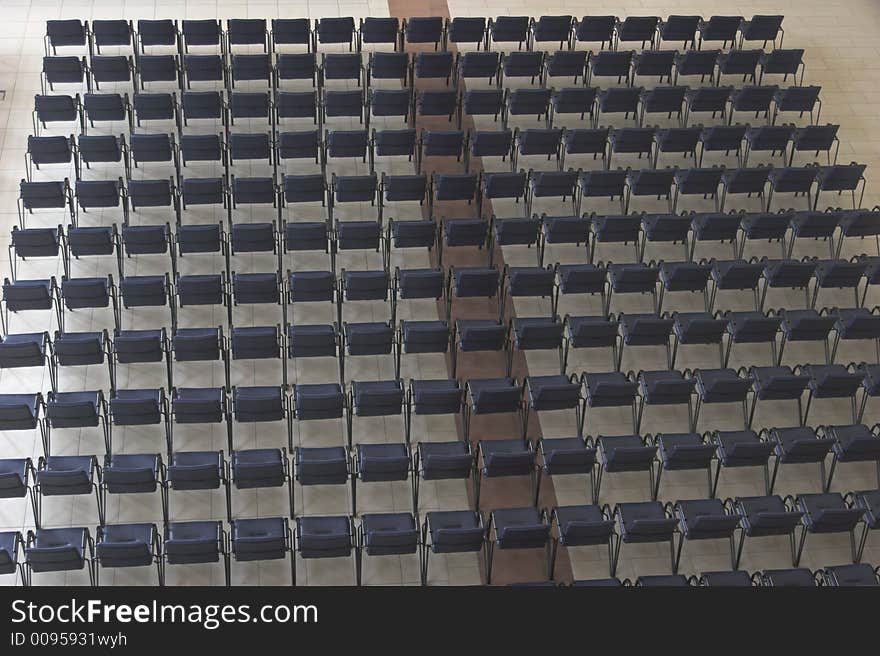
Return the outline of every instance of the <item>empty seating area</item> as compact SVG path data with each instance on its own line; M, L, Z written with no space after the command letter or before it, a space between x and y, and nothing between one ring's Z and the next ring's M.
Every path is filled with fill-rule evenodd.
M837 586L880 584L880 317L880 210L861 163L834 123L822 123L822 101L835 91L811 83L811 50L787 46L782 16L469 16L47 20L30 125L20 125L20 165L0 307L0 527L0 572L6 585L290 585Z

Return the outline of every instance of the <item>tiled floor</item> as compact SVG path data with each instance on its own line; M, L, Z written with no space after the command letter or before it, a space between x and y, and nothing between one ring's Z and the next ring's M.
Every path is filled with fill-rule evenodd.
M876 129L880 51L875 36L880 26L880 5L869 0L830 4L815 0L778 3L749 2L736 6L737 13L785 14L785 46L806 48L806 83L822 85L822 122L840 123L840 161L868 164L865 207L880 201L876 169L880 168L880 130ZM34 95L38 90L46 18L176 18L293 17L305 15L304 3L258 2L243 3L209 2L141 2L65 2L4 0L0 32L0 87L8 92L0 107L0 244L7 247L21 178ZM449 1L449 15L548 14L581 13L583 4L557 0L541 7L524 0ZM712 0L704 2L616 2L590 6L591 13L619 15L732 13L730 7ZM94 497L47 498L43 509L45 526L96 526ZM419 582L416 556L365 558L365 584L413 584ZM224 519L226 510L220 492L172 493L172 519ZM108 495L107 522L162 520L158 495ZM297 488L296 514L342 514L350 511L346 487ZM479 584L479 560L471 554L432 557L430 584ZM626 545L618 573L621 577L668 572L666 545ZM361 511L409 510L408 483L361 485L358 504ZM686 574L729 568L726 543L710 541L686 544L681 569ZM741 567L748 570L790 566L786 539L766 538L747 542ZM235 517L285 514L284 491L233 491ZM421 510L466 508L469 495L460 480L421 484ZM848 562L846 536L811 536L802 563L811 568ZM288 580L288 561L232 564L232 583L274 585ZM308 447L344 444L342 421L294 422L294 444ZM618 474L605 477L601 503L648 499L647 475ZM300 562L299 582L313 585L352 584L352 569L334 560ZM235 424L235 448L278 447L286 443L283 424ZM174 428L175 448L187 450L227 449L223 427L186 426ZM114 430L114 448L124 454L163 451L159 426ZM704 472L666 473L659 498L670 500L706 497ZM308 16L385 16L390 8L383 2L308 2ZM54 454L103 454L99 430L53 432ZM403 440L403 418L365 419L355 419L355 441L392 442ZM280 382L279 362L233 362L232 385L270 384ZM783 467L776 488L780 495L820 491L815 465ZM606 576L606 550L587 547L568 550L574 579ZM105 366L61 370L60 390L110 389ZM721 498L762 493L763 485L759 471L723 471L718 493ZM348 359L346 380L377 380L394 376L392 358L363 357ZM221 366L174 365L176 386L219 386L224 382ZM0 392L48 390L48 377L38 371L7 369L0 372ZM169 585L223 584L220 566L168 567ZM37 434L9 432L0 435L0 455L38 459L42 450ZM161 365L121 366L118 383L120 388L157 387L165 378ZM629 433L629 410L592 412L585 431L591 435ZM438 356L404 356L402 378L447 378L446 362ZM837 473L833 489L843 492L876 486L873 465L843 465ZM310 360L290 364L290 384L336 379L336 363ZM458 434L451 417L414 419L413 439L449 440ZM0 531L32 528L31 510L22 499L0 502ZM684 430L680 409L649 408L641 432ZM763 403L756 417L756 426L789 426L794 422L793 403ZM234 308L235 326L280 323L280 307ZM850 423L847 402L819 401L812 413L810 424ZM123 327L171 326L167 311L140 308L123 312ZM225 308L184 308L180 313L180 326L210 326L224 323ZM584 503L585 483L581 477L557 477L553 483L558 504ZM102 570L101 584L134 585L154 582L153 569ZM37 311L12 317L12 333L55 330L55 318ZM67 312L67 330L89 330L112 325L110 312ZM378 303L346 303L345 320L378 321L388 319L388 308ZM738 414L710 406L701 415L700 430L736 428ZM626 351L623 370L664 367L660 350ZM539 419L544 436L566 436L574 430L571 416L544 412ZM127 274L161 273L170 269L167 256L140 257L126 261ZM71 276L98 276L116 268L110 258L73 261ZM290 309L288 321L319 323L334 319L329 306ZM822 361L820 345L790 345L784 361L791 364ZM690 348L679 353L679 369L717 362L715 351ZM235 272L273 270L273 257L234 255ZM568 371L608 370L609 360L574 351ZM553 373L558 365L556 353L528 353L528 369L531 374ZM434 302L402 302L398 318L437 318ZM375 253L340 254L339 267L369 269L382 264ZM207 272L222 265L219 258L200 256L180 260L180 272ZM863 344L843 344L838 362L873 360L877 354ZM598 301L562 297L560 314L598 312ZM737 348L733 365L769 362L765 347ZM546 261L583 262L583 252L571 247L550 247ZM520 317L547 312L545 300L517 299L513 308ZM322 256L286 257L284 268L315 268L328 265ZM35 576L36 583L85 584L84 573ZM427 253L392 253L392 265L427 266ZM503 253L508 265L533 265L535 252L512 248ZM190 208L185 222L220 221L226 211ZM81 226L122 221L118 212L80 214ZM769 308L803 303L799 292L771 292ZM46 276L49 262L27 261L20 267L19 278ZM648 300L616 297L613 311L648 310ZM376 170L402 174L413 171L411 163L379 159ZM133 178L155 178L170 174L163 165L151 164L133 171ZM668 309L702 309L702 298L669 298ZM366 173L363 162L332 162L328 169L340 173ZM796 255L828 256L826 244L797 244ZM236 211L235 220L273 219L275 210ZM163 213L138 211L131 221L143 224L172 219ZM598 259L624 261L633 251L602 247ZM748 244L745 255L776 255L776 244ZM823 292L818 305L852 305L850 297ZM49 166L34 179L73 178L73 172ZM874 253L874 241L847 244L843 254ZM385 217L419 217L419 208L391 206ZM522 208L501 200L492 207L498 216L518 215ZM865 552L865 562L880 563L880 543L872 537ZM185 169L187 177L218 175L212 166L191 165ZM342 219L373 215L373 207L342 208ZM680 250L650 247L648 257L680 258ZM699 256L729 256L728 247L700 246ZM562 203L541 202L535 211L564 214ZM261 165L235 165L237 175L261 175ZM634 210L664 211L664 203L640 200ZM65 219L43 213L29 225L52 225ZM317 206L296 212L295 218L317 218L324 210ZM110 174L94 167L84 177L97 180ZM707 156L705 164L732 163L732 158ZM584 208L613 212L615 206L600 202ZM755 202L736 198L736 208L756 209ZM492 121L477 117L477 129L491 129ZM218 127L192 125L187 131L210 132ZM868 294L868 306L880 301L876 288ZM286 172L306 171L308 165L296 162ZM689 199L682 209L709 208ZM507 163L483 161L485 169L501 168ZM869 408L864 423L872 424L878 411ZM266 129L257 120L239 130ZM119 133L123 125L91 131ZM334 118L332 127L343 128L350 124ZM546 167L539 159L522 166ZM67 127L48 133L67 134ZM592 166L591 160L570 165ZM635 160L617 164L640 166Z

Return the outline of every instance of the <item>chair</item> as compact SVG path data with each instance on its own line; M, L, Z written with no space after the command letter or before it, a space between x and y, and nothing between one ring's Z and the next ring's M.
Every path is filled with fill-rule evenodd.
M318 44L348 44L350 52L355 42L355 23L353 17L333 17L331 18L315 19L314 30L315 39L314 46L316 50Z
M713 15L707 20L700 20L698 26L699 40L697 46L699 49L702 45L703 41L722 41L722 47L726 47L729 42L733 46L736 41L736 36L739 32L740 26L743 22L743 16L729 16Z
M104 455L102 476L101 493L106 501L106 494L146 494L160 492L163 520L167 520L166 487L166 470L165 465L160 454L112 454L108 453Z
M619 168L615 170L594 170L580 171L578 183L579 194L575 206L575 214L579 214L584 198L600 198L607 197L609 201L613 201L615 197L619 198L621 213L626 214L625 197L626 179L628 174L627 170Z
M767 205L765 191L769 179L770 167L759 166L752 168L743 168L726 170L722 176L722 194L720 204L720 211L724 210L726 200L728 195L735 194L746 194L749 199L754 195L760 200L760 211L766 211Z
M294 514L293 497L293 484L290 474L290 467L286 449L259 449L233 450L230 465L232 477L232 482L236 489L252 489L288 486L289 515L292 519Z
M675 83L678 84L679 76L691 76L700 75L700 84L705 83L707 75L710 84L715 82L716 68L722 50L699 50L688 50L675 56L675 66L676 70Z
M552 476L578 474L589 474L590 503L596 503L595 479L596 449L591 441L587 441L580 437L543 437L538 440L536 452L540 453L542 461L539 466L535 492L535 502L536 508L540 495L540 488L541 480L544 475Z
M572 45L581 42L596 42L600 43L600 48L604 49L607 43L609 48L614 48L614 36L616 25L618 21L617 16L595 16L585 16L580 19L575 19L574 24L573 32L574 41Z
M65 123L76 122L83 130L85 129L82 119L80 94L71 95L52 95L38 94L34 96L34 108L32 116L33 130L35 134L40 135L40 127L45 129L48 123L65 122Z
M266 20L258 18L244 19L233 19L231 18L226 20L226 48L228 52L232 52L232 45L257 45L262 46L264 52L268 52L269 48L269 32L267 31Z
M565 373L568 369L568 362L569 352L574 348L611 348L611 363L613 367L617 367L617 359L619 322L614 317L582 315L577 316L566 314L563 320L563 334L565 342L562 347L562 356L560 364L560 372ZM570 285L569 290L574 289L576 278L575 273L566 285ZM560 275L566 276L560 265ZM600 282L604 285L604 271Z
M350 411L347 417L347 434L349 446L351 446L353 439L353 416L366 417L389 416L400 415L404 420L404 397L403 382L399 379L392 380L366 381L352 381L346 405Z
M686 375L690 374L698 380L696 386L698 397L694 411L693 423L691 430L695 431L698 424L700 411L703 404L720 403L738 403L742 404L744 426L747 422L746 411L746 399L751 386L751 379L739 375L734 369L727 368L718 369L697 369L692 372L685 371Z
M65 20L46 20L46 32L44 38L44 45L46 54L48 55L50 47L53 55L57 54L57 47L65 47L86 46L88 36L90 32L88 20L84 23L78 19L69 19Z
M616 541L611 568L612 577L616 571L622 544L670 542L670 550L672 574L677 574L677 566L674 541L679 522L678 518L671 516L660 502L655 501L641 502L619 503L614 507L613 518L617 526Z
M856 417L856 421L861 422L864 416L864 411L867 406L868 399L875 397L880 393L880 386L878 386L878 375L880 375L880 369L876 365L864 364L856 365L856 370L864 376L862 385L863 389L861 402Z
M733 570L735 571L702 572L698 580L699 586L712 587L752 587L753 584L752 579L748 572L741 570Z
M24 541L20 531L9 531L0 533L0 573L8 575L12 574L14 579L15 572L23 572L24 563L21 560L20 551L24 550ZM22 573L22 586L26 582Z
M833 441L830 437L818 437L812 428L805 426L790 428L775 428L762 431L762 437L774 445L774 466L769 485L769 493L772 493L780 464L792 464L819 463L820 476L824 488L825 472L824 461L832 447Z
M172 436L169 406L163 387L154 389L118 389L111 392L109 403L110 430L109 428L110 443L112 444L112 432L114 426L152 425L163 425L167 454L172 454Z
M453 336L452 363L452 377L456 376L459 352L490 351L506 351L509 347L509 327L499 320L491 319L458 319L455 323L455 332Z
M608 264L609 290L604 310L608 314L614 293L623 294L650 294L652 301L652 309L656 309L656 288L659 277L659 266L643 263L634 263L632 264ZM625 215L623 216L599 217L605 220L609 237L615 236L614 225L607 226L618 218L623 227L632 226L633 233L631 239L636 237L635 231L639 229L639 215ZM621 236L627 236L626 234L616 233Z
M426 513L425 519L421 527L421 585L428 585L429 562L430 554L471 553L485 552L488 529L480 513L468 510L454 510L452 511L434 511Z
M237 423L255 423L284 421L289 445L292 441L291 432L289 399L283 387L277 386L262 386L242 387L233 387L232 394L232 415Z
M143 121L161 120L173 121L175 129L180 123L180 107L177 101L176 93L143 93L135 92L132 103L133 115L137 127L141 127ZM113 115L107 115L109 119Z
M757 69L764 52L762 49L732 49L725 53L723 51L718 58L718 79L720 83L721 75L742 75L742 83L750 81L753 85L758 82L757 73Z
M808 534L849 533L853 563L857 562L856 558L858 554L856 549L855 532L856 528L862 521L863 510L858 507L852 507L847 504L842 493L825 493L816 494L799 494L794 500L794 506L802 513L801 522L801 532L794 564L795 568L799 565Z
M653 45L656 37L660 19L655 16L630 16L622 20L617 20L616 25L616 42L613 47L617 48L621 42L640 42L643 50L647 44Z
M578 78L582 78L586 75L587 55L587 51L558 50L550 53L545 58L545 65L544 76L545 82L551 77L573 77L573 84L577 84Z
M850 565L842 565L827 567L821 570L822 582L825 586L834 587L867 586L875 586L879 584L876 572L867 564L854 564Z
M624 121L630 118L634 121L634 126L638 126L640 113L639 108L644 89L640 87L611 87L598 91L597 96L597 112L595 121L597 124L603 114L623 114Z
M178 55L164 54L141 54L137 59L135 71L136 90L146 91L148 83L173 83L179 85L182 74L182 68L180 59ZM137 92L134 99L137 103Z
M493 116L496 123L501 116L503 126L507 126L506 111L508 95L507 91L499 89L469 89L460 93L457 107L458 115L458 129L461 129L463 115L468 114L472 116Z
M445 80L445 84L449 86L452 76L454 64L454 57L452 53L444 51L436 52L423 51L415 53L412 59L410 74L410 80L414 83L415 79L424 79Z
M526 116L534 116L539 122L543 118L544 125L548 127L550 104L553 93L552 89L540 88L522 88L513 90L506 96L507 102L504 111L503 123L506 127L511 117Z
M311 80L312 87L317 89L319 84L317 56L314 52L298 53L283 53L279 52L276 57L275 74L275 86L278 91L277 98L280 106L282 97L286 95L294 97L299 94L281 92L281 80Z
M389 482L410 480L414 503L415 473L411 471L413 464L408 443L377 443L373 444L357 443L355 451L355 455L352 461L351 483L352 489L352 512L357 516L357 483Z
M840 364L820 365L808 364L795 369L801 371L811 379L808 385L809 393L801 424L806 426L813 398L820 399L849 398L854 407L856 393L861 385L863 377ZM832 363L834 359L832 355Z
M29 478L36 475L31 458L5 458L0 461L0 498L7 499L30 497L33 511L33 498ZM17 554L7 552L13 561L17 558ZM3 564L8 565L8 562Z
M588 125L595 128L596 116L596 99L599 88L593 87L565 87L558 90L554 90L550 97L550 107L547 119L549 126L553 127L555 121L558 116L573 114L583 121L587 114L590 118ZM607 138L608 128L603 128Z
M658 82L662 83L664 77L670 82L672 78L672 70L675 58L675 51L646 50L636 53L633 60L633 78L639 76L658 77Z
M362 557L365 552L369 556L399 555L420 553L421 547L419 540L419 526L412 513L370 513L363 515L358 530L356 556L357 568L357 584L361 585Z
M879 210L875 209L870 211L856 210L849 211L847 210L842 211L840 217L841 234L836 247L835 257L839 257L844 243L843 239L847 237L856 237L862 239L870 236L874 236L876 241L880 238L875 219ZM860 305L865 305L863 301Z
M225 586L230 586L229 555L229 535L223 527L223 521L179 521L166 523L163 538L163 567L170 565L181 565L219 562L222 556L224 563Z
M804 49L790 49L774 48L773 50L763 55L761 59L761 74L759 80L759 84L761 83L765 74L770 74L783 75L783 82L787 81L790 74L792 77L792 81L803 86L803 80L805 72L805 66L803 62ZM797 80L797 74L800 70L800 81Z
M734 345L740 343L750 344L769 343L771 347L771 363L777 363L776 344L776 337L782 322L781 316L767 316L760 312L753 311L739 312L728 311L723 314L728 319L727 328L727 344L722 364L724 368L728 366Z
M41 165L62 164L68 164L73 163L77 179L80 177L79 160L75 157L76 151L76 143L72 137L54 136L35 136L29 135L27 141L27 150L25 156L28 180L32 180L34 168L39 171Z
M159 46L174 46L176 50L179 45L180 33L178 29L178 21L166 19L152 20L141 19L137 21L137 27L135 32L137 43L142 54L146 52L146 47Z
M43 497L58 496L88 495L94 492L97 504L99 524L103 525L105 516L103 500L100 491L102 471L95 456L50 456L40 456L34 476L31 498L34 509L35 527L41 529Z
M712 431L709 436L711 441L717 446L717 461L715 474L710 497L715 498L722 467L726 468L755 467L759 466L763 468L765 481L765 490L769 495L769 458L774 449L774 445L760 436L752 429L733 431Z
M68 571L81 571L84 566L88 568L90 586L95 587L97 583L94 561L95 545L88 528L83 527L50 529L37 527L34 531L28 531L24 547L25 561L22 575L26 588L31 586L33 573Z
M518 44L518 49L529 48L529 29L532 18L525 16L508 16L502 15L494 18L490 18L488 22L486 47L489 48L489 42L498 43L510 42Z
M709 303L707 290L711 273L711 266L708 262L674 261L660 263L659 279L661 284L657 305L658 313L663 311L663 303L667 293L680 292L702 293L705 305Z
M27 182L22 178L19 187L18 209L19 219L19 225L22 229L26 229L25 220L25 210L28 215L33 214L34 210L51 209L60 209L69 212L71 223L76 226L76 216L73 204L73 197L68 178L62 181L44 182Z
M295 447L294 452L294 480L298 482L303 486L320 485L348 485L352 470L352 464L346 450L342 447ZM317 393L313 393L311 388L330 387L326 385L320 386L297 386L295 398L305 406L304 400L305 396L314 396L314 405L321 403ZM302 419L320 418L320 413L313 416L307 415L304 411L296 417Z
M474 470L474 458L470 444L462 441L442 442L434 442L420 441L413 455L413 478L414 510L418 512L420 481L460 479L467 480ZM456 381L434 380L411 380L410 391L414 400L412 407L416 414L430 414L459 413L461 404L461 391Z
M730 504L724 503L719 499L712 498L696 500L677 501L672 506L671 512L678 519L681 532L676 557L676 565L673 571L677 571L685 540L728 539L729 543L732 570L736 570L735 532L740 525L741 517L731 513Z
M635 472L649 472L652 492L654 487L654 463L658 447L649 443L641 436L636 434L611 436L605 435L599 435L595 441L597 448L599 469L596 480L596 499L600 500L601 485L604 473Z
M395 376L399 378L403 353L411 354L428 353L448 353L452 339L452 335L448 322L443 320L400 320L395 353ZM406 288L407 298L432 298L439 299L442 294L443 278L442 272L437 269L412 269L402 272L398 272L398 280L403 279ZM425 291L425 295L410 295L410 289L418 284L413 279L424 277L424 284L434 288Z
M0 339L0 370L17 368L36 367L42 368L48 364L49 368L50 386L54 392L57 388L57 372L54 365L54 361L49 357L49 336L47 331L42 333L8 334Z
M740 535L734 569L738 569L746 537L789 536L792 560L794 564L796 556L795 535L796 527L800 524L803 513L781 497L776 495L753 497L738 497L730 502L732 508L732 512L740 517Z
M379 18L369 17L359 19L358 50L360 50L363 44L392 44L392 48L396 50L401 37L401 29L399 21L396 17L388 18Z
M731 86L704 86L687 91L685 97L686 110L683 124L687 126L693 112L710 113L713 120L719 118L723 121L728 115L730 101L735 89Z
M880 519L880 492L874 490L853 492L846 495L846 500L852 507L856 507L862 510L863 514L862 520L864 525L855 561L857 563L861 562L868 536L870 530L876 530L880 524L877 519Z
M223 53L226 45L225 34L219 20L213 19L201 19L199 20L183 20L181 34L183 38L183 44L184 52L188 52L190 46L219 46Z
M91 92L91 81L87 74L88 68L85 57L79 58L75 56L45 56L42 61L41 82L41 89L43 94L54 92L56 84L67 84L81 85L85 82L87 91Z
M45 416L43 423L43 454L49 456L51 452L51 429L101 427L106 453L110 454L112 450L110 441L109 416L107 403L101 390L95 391L59 392L48 392L46 397Z
M291 574L291 584L295 585L295 574L294 545L287 517L262 517L260 518L230 520L231 525L230 536L233 556L237 562L247 562L283 559L287 554L290 558Z
M762 587L812 587L817 585L814 575L808 568L793 568L791 569L763 570L752 575L753 584Z
M650 371L640 370L637 376L640 394L639 407L636 423L636 433L640 428L645 405L662 405L687 404L689 417L692 410L692 396L695 382L684 378L683 374L676 370L668 370ZM627 321L622 321L623 326Z
M273 50L280 50L277 46L286 45L304 45L311 50L313 46L313 36L310 21L305 18L294 18L292 19L272 19L270 37Z
M134 523L130 524L114 524L98 527L96 531L95 560L94 566L96 584L101 568L134 567L156 565L157 569L159 586L164 586L164 575L161 537L155 523Z
M351 557L353 551L357 551L355 528L351 517L345 516L300 516L295 519L293 558L298 553L302 559ZM359 567L355 578L359 583ZM295 576L295 560L293 570ZM292 581L296 586L296 578ZM355 563L357 567L357 557Z
M830 491L831 481L838 463L857 462L880 462L880 452L876 426L869 429L865 424L853 424L851 425L832 425L819 427L817 434L821 437L829 437L833 442L832 446L833 458L823 490L826 492Z
M727 320L721 316L716 316L706 312L672 312L673 324L672 328L673 338L673 343L670 361L670 366L674 368L680 346L687 345L719 345L719 364L723 356L722 344L727 327Z
M751 428L756 408L759 400L770 400L774 401L795 400L798 404L798 420L800 420L801 412L801 397L808 384L808 378L802 374L795 374L789 366L778 365L761 367L757 366L749 367L748 373L752 380L752 401L747 426Z
M603 507L594 504L586 505L558 506L551 509L549 523L556 528L556 535L552 546L551 567L549 577L553 581L556 552L560 544L566 547L595 546L606 545L608 549L609 563L609 570L613 565L613 560L615 529L615 525L607 506Z
M56 308L55 303L57 286L54 277L49 279L25 280L18 280L11 282L8 278L4 278L2 296L2 308L0 308L0 321L4 333L9 333L9 312L17 313L21 311L42 310L52 310Z
M530 506L519 508L498 508L490 512L487 529L486 566L486 583L491 584L495 550L531 549L544 548L546 552L548 579L551 575L552 548L551 526L545 511Z
M743 151L742 144L749 129L747 125L737 124L735 125L717 125L706 128L702 131L700 138L701 150L697 166L702 166L703 155L707 152L724 152L726 157L733 152L737 158L738 166L744 166L742 155Z

